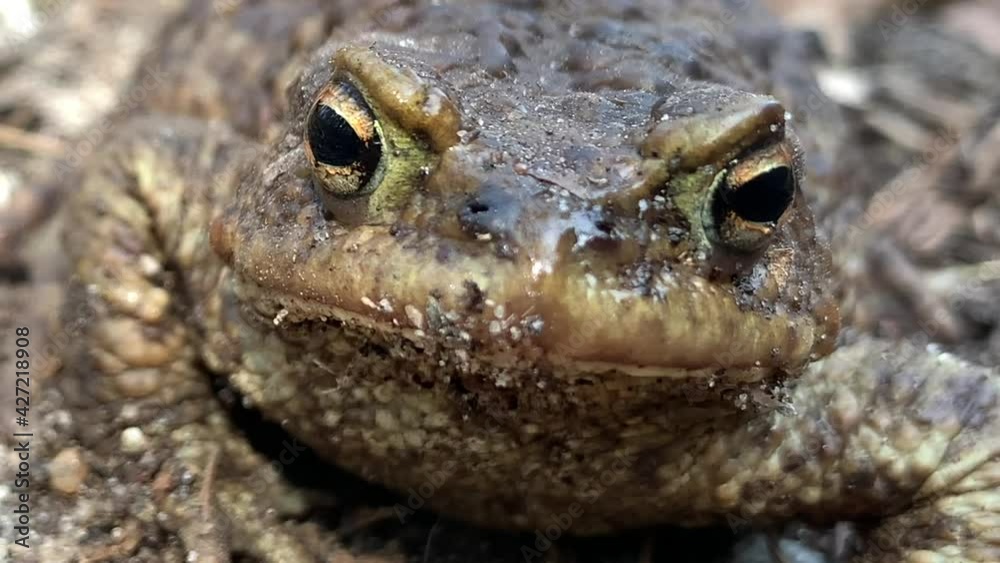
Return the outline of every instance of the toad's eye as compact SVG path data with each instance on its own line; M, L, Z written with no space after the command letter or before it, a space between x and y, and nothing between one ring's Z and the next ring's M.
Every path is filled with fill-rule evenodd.
M361 94L354 86L346 82L327 86L314 104L307 119L305 135L305 150L315 176L330 195L342 197L360 196L372 192L378 185L382 170L383 148L381 127Z
M769 240L781 218L792 204L795 193L795 175L790 165L763 160L750 162L743 166L737 165L716 182L710 205L714 238L719 242L735 250L748 252L760 248Z

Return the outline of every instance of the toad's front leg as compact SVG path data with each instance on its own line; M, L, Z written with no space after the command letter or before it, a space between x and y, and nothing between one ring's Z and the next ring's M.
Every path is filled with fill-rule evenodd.
M847 476L873 475L871 500L893 494L893 486L917 485L910 502L899 514L883 520L868 539L860 559L866 563L905 561L912 563L1000 562L1000 372L965 363L952 356L906 346L885 351L868 343L851 348L814 375L819 377L846 374L845 389L830 395L842 399L850 395L868 400L857 402L850 445L840 457ZM853 411L842 403L830 402L827 413L830 418ZM856 492L846 487L842 504L848 509ZM841 486L850 485L844 478Z
M222 205L233 193L239 170L258 153L255 146L222 127L175 119L146 118L125 124L86 167L81 184L68 204L66 242L75 273L68 317L70 331L82 335L72 345L60 383L74 413L77 436L95 470L94 485L80 494L122 498L115 520L139 523L142 539L132 550L150 548L164 556L172 549L199 553L199 561L228 561L235 550L269 562L311 562L317 560L281 523L282 507L293 512L306 506L282 483L280 473L251 448L239 434L214 396L209 371L227 368L226 356L202 354L211 345L235 351L236 343L226 335L227 317L236 315L219 290L226 271L210 249L210 223ZM105 545L93 547L90 560L101 560L114 552Z
M952 356L904 345L864 341L845 347L807 371L792 390L795 413L776 413L761 425L752 424L709 449L727 458L715 461L706 501L751 521L782 519L797 516L816 520L881 518L856 561L868 563L1000 562L1000 373L963 362Z

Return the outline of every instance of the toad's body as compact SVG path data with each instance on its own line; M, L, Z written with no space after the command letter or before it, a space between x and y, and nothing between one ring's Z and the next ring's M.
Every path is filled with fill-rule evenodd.
M160 113L128 123L90 167L70 213L75 232L68 239L92 318L74 381L95 401L79 408L98 442L131 426L196 468L226 436L205 372L221 375L252 405L333 463L401 491L435 482L430 507L488 527L534 529L570 513L574 533L589 534L662 523L703 524L734 515L750 521L887 517L877 532L894 543L865 553L869 560L952 555L985 562L999 557L994 528L1000 513L998 377L991 371L861 340L826 360L837 338L839 316L828 285L832 267L805 204L810 182L802 152L832 146L799 125L797 89L808 74L792 69L768 70L769 53L783 52L781 33L759 31L754 59L742 51L739 30L767 27L754 8L690 2L572 3L550 9L487 3L418 3L346 18L315 53L296 55L351 9L300 3L240 7L193 36L238 37L262 26L269 9L299 14L267 38L284 48L251 50L239 63L269 75L268 89L241 77L224 84L216 105L161 93L152 104ZM222 127L163 112L178 111L227 118L243 131L274 141L260 147ZM283 105L266 101L293 58L305 66ZM220 64L193 59L183 74ZM238 523L241 503L223 498Z

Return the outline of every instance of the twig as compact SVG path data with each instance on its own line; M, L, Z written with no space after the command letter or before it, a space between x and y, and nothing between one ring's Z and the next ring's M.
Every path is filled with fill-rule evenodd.
M0 147L53 157L65 154L68 146L59 138L31 132L6 125L0 124Z
M432 542L435 532L438 530L441 520L439 516L435 521L428 534L425 545L423 553L422 563L429 563L430 559Z

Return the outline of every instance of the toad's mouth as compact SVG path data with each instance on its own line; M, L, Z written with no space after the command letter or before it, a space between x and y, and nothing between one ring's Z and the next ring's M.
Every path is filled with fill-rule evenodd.
M230 257L241 300L272 319L276 326L312 321L335 321L405 338L424 348L453 349L495 365L546 365L586 373L618 372L636 376L689 378L719 374L736 381L756 381L778 372L792 372L832 350L840 319L832 300L809 310L796 310L777 304L765 310L753 310L740 305L732 292L697 275L676 271L659 275L657 292L629 290L565 267L545 268L529 261L484 260L482 256L443 255L433 245L403 244L383 226L356 228L305 256L276 255L264 237L251 237L236 244Z

